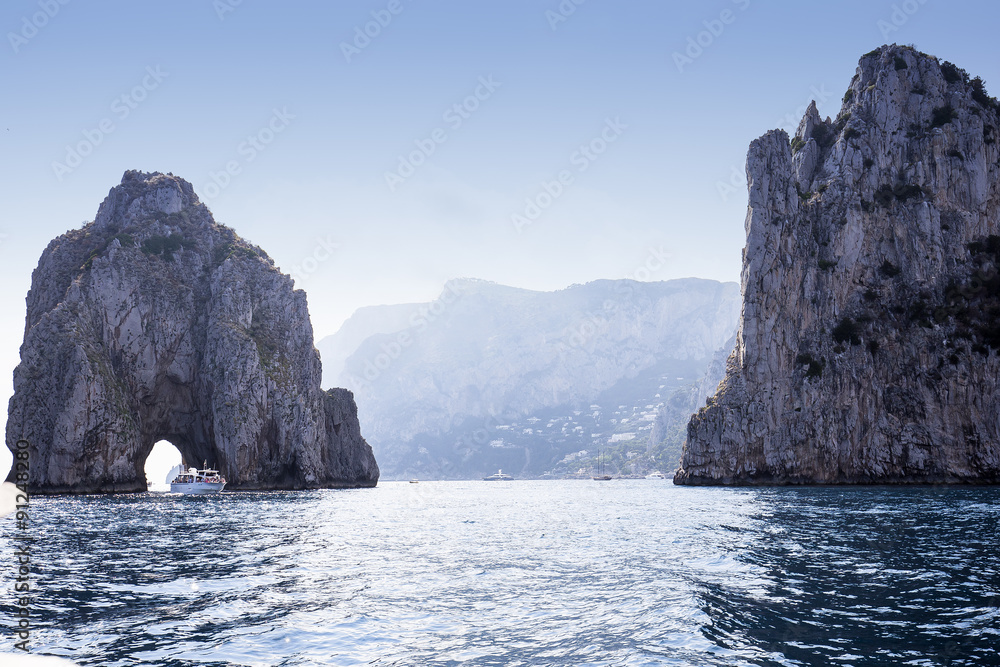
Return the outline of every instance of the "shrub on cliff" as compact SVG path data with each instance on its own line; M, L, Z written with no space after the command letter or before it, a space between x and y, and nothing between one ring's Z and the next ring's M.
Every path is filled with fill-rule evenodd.
M849 342L853 345L857 345L861 343L860 334L860 328L856 322L850 318L843 318L833 330L832 335L835 342L841 344Z
M957 117L957 113L953 107L949 104L943 106L934 108L932 114L931 129L943 126L949 123Z
M142 251L148 255L154 255L163 257L167 261L173 261L173 253L182 249L190 249L194 247L194 242L186 239L179 234L174 233L168 236L156 235L151 236L143 242L141 247Z

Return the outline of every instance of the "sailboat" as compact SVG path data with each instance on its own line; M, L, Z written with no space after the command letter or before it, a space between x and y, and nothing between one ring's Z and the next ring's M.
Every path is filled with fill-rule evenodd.
M608 481L612 479L612 476L605 473L604 462L599 449L598 456L598 469L596 474L592 478L593 480L600 481Z

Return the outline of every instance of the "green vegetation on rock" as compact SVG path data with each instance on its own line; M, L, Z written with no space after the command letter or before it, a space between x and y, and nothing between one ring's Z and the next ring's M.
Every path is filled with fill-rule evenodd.
M159 256L168 261L173 261L173 253L185 249L191 249L195 247L195 242L184 238L183 236L177 233L173 233L169 236L155 235L151 236L142 243L141 249L145 254Z

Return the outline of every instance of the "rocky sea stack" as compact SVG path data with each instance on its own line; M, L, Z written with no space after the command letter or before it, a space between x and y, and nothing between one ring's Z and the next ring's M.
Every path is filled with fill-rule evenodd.
M170 175L129 171L102 204L95 220L50 242L32 276L21 361L14 374L14 395L10 401L5 443L12 451L20 438L30 442L30 489L36 493L100 493L145 491L144 462L154 443L164 438L175 445L190 464L217 464L233 489L290 489L374 486L380 474L370 448L361 435L353 396L348 390L321 390L321 364L315 345L305 296L263 250L244 241L230 228L217 224L186 181Z
M812 104L791 142L784 131L772 131L751 144L747 162L749 194L742 286L744 303L736 348L716 395L691 419L677 484L725 484L1000 483L1000 125L1000 105L985 92L982 81L954 66L908 47L884 46L862 57L837 119L821 120Z

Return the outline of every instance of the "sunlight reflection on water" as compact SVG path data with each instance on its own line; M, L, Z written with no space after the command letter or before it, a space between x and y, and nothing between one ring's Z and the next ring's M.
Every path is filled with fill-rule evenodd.
M1000 490L992 489L704 489L675 487L663 480L616 481L599 485L590 481L386 483L369 490L224 494L216 497L184 497L161 494L101 497L33 498L38 622L32 650L62 655L82 665L316 665L597 665L928 664L984 664L998 638ZM11 528L5 527L0 549L12 554ZM4 614L14 609L7 591Z

